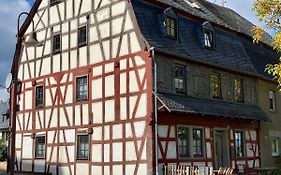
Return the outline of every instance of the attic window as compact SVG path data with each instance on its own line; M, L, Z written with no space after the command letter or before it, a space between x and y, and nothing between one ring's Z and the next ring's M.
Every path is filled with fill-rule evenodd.
M205 47L209 48L213 48L213 32L209 30L205 29L204 32L204 43Z
M175 18L168 16L166 16L165 22L166 36L171 38L176 39L177 37L177 22Z

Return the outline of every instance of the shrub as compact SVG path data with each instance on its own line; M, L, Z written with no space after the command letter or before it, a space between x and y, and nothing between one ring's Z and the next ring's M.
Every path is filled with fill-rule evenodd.
M0 139L0 161L6 161L8 157L7 152L8 154L8 151L6 143L4 139L2 139L4 138Z

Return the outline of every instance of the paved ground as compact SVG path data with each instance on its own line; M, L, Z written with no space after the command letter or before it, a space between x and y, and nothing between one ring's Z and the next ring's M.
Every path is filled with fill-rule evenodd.
M5 162L0 162L0 174L2 174L0 175L5 174L6 170L7 163Z

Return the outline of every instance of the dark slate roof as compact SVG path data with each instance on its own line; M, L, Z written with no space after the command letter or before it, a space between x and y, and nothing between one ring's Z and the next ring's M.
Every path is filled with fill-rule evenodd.
M245 34L252 37L253 36L253 32L251 30L254 25L249 21L240 15L230 8L224 7L217 5L205 0L155 0L168 5L172 7L180 9L186 12L218 24L231 29ZM272 39L269 34L266 34L262 41L267 44L270 45ZM192 3L196 4L197 8L193 6L192 8Z
M248 105L242 104L236 104L219 101L210 100L194 98L191 97L174 94L167 94L161 93L157 95L161 99L171 112L183 112L193 114L205 115L209 116L218 117L222 117L240 119L258 120L263 121L267 121L271 120L259 107L255 106Z
M177 40L169 39L164 36L164 10L158 7L145 3L140 0L132 0L132 2L136 17L142 33L150 45L158 50L163 51L167 53L179 55L186 59L213 64L227 69L236 70L240 72L248 73L262 76L266 78L272 78L263 71L267 62L277 63L279 55L270 49L272 48L260 47L258 52L269 53L260 55L256 53L258 45L253 45L251 40L242 38L232 33L223 31L217 28L214 28L215 48L212 50L204 48L204 40L202 22L194 20L178 15L178 21L179 35ZM161 2L183 10L189 13L224 26L237 31L242 32L247 35L251 35L251 23L232 10L209 3L204 0L194 0L200 7L200 9L195 8L188 5L187 0L156 0ZM233 21L228 23L224 21ZM237 19L238 23L234 21Z

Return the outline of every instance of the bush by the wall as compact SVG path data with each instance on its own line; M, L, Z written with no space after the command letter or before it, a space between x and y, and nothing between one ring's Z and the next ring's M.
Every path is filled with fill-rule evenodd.
M0 139L0 161L6 161L8 157L8 153L7 155L8 152L6 143L4 139L2 139L4 138Z

